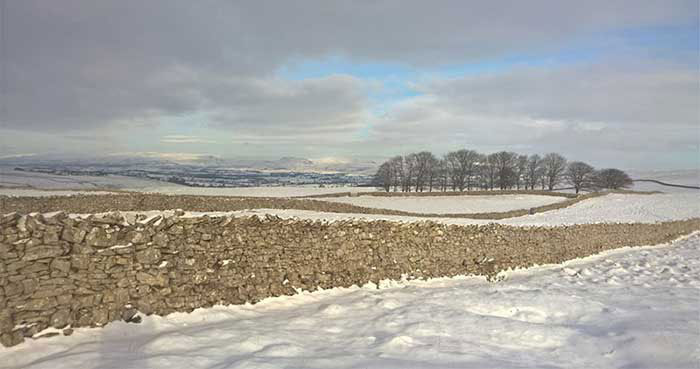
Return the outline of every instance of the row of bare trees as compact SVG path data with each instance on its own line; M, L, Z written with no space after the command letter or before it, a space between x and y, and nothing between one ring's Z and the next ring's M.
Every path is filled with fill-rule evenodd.
M472 150L464 150L452 151L440 158L427 151L392 157L380 166L374 178L374 185L386 191L419 192L438 190L443 191L460 191L478 189L484 190L529 189L538 188L552 190L563 184L571 185L577 193L582 190L629 188L632 182L625 172L615 169L608 169L597 171L591 166L580 161L568 162L561 154L551 153L541 156L536 154L528 156L506 151L485 155Z

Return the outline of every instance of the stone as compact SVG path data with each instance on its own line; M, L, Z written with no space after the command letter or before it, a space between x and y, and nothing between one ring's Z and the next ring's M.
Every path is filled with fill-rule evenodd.
M4 287L5 291L5 296L10 297L21 294L23 291L23 285L20 283L9 283Z
M44 274L46 273L41 273L49 270L49 265L45 263L41 262L31 262L26 266L20 270L20 274L28 276L36 274Z
M74 330L71 328L67 328L62 331L62 332L64 336L69 336L73 334Z
M78 228L65 226L61 235L61 239L71 243L81 243L85 237L87 232L84 230Z
M157 234L153 236L153 242L155 245L163 247L168 245L169 238L167 234L163 233L157 233Z
M38 280L34 279L26 279L21 282L23 286L23 291L25 295L32 294L36 290L39 285L39 284Z
M150 248L143 251L140 251L135 254L136 259L139 263L148 264L155 264L160 260L161 256L160 250L156 248Z
M12 212L4 215L0 217L0 225L8 227L17 223L21 216L17 213L16 212Z
M159 274L155 276L148 273L142 272L138 272L136 275L137 280L140 282L150 286L159 286L163 287L167 286L169 279L165 274Z
M64 295L60 295L56 296L58 306L59 305L70 305L72 300L72 294L62 294Z
M113 303L119 305L126 304L129 300L129 290L124 288L118 288L118 289L107 291L104 294L103 301L106 303Z
M26 302L21 310L38 311L42 311L56 306L56 299L53 297L44 297L46 298L31 299Z
M127 240L132 243L135 244L142 244L146 243L150 241L150 238L147 233L146 233L142 231L131 231L127 236Z
M107 233L105 229L100 227L93 227L90 231L85 237L86 242L89 246L98 247L108 247L113 246L116 242L116 238L111 234Z
M0 342L3 346L8 347L14 346L24 342L24 337L21 331L17 330L10 333L5 333L1 335L0 336Z
M133 308L128 308L126 309L122 312L121 317L124 321L129 322L130 322L137 316L138 310L132 307Z
M108 309L104 308L100 308L93 311L93 314L92 318L95 325L102 326L108 323L109 321L109 313Z
M12 245L3 243L0 243L0 257L6 257L7 254L10 253L13 248Z
M168 229L168 232L171 234L176 235L180 235L184 233L184 227L180 225L174 225Z
M58 243L59 239L59 234L56 232L46 232L44 235L43 239L43 243L49 245L55 244Z
M1 311L0 312L0 332L10 332L14 327L14 323L11 315L9 311L7 310L3 310Z
M81 296L76 296L72 299L71 303L73 307L81 308L92 307L95 303L95 297L92 295L79 295Z
M57 245L46 246L38 246L27 249L22 259L24 261L31 261L41 259L62 256L67 252L63 248Z
M51 270L56 271L63 273L67 273L70 271L71 263L69 260L63 259L58 259L58 258L53 260L50 264L50 266Z
M128 302L129 302L130 298L129 294L129 290L125 288L119 288L121 289L116 289L114 295L114 299L115 303L120 304L124 304Z
M73 268L80 270L85 270L89 267L90 263L90 256L86 255L72 255L71 258L71 264Z

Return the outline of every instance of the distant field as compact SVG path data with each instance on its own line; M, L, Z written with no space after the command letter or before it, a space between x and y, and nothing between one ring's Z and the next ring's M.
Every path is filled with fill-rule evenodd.
M535 195L513 195L475 196L405 197L389 197L367 196L320 198L318 200L348 204L364 207L387 209L418 213L445 214L501 212L520 209L524 209L557 203L567 199L562 197Z
M630 172L630 176L634 179L650 179L672 184L695 186L700 186L700 169L696 169L694 170L657 171L634 171ZM635 182L631 190L640 191L661 191L670 193L673 192L691 192L700 193L698 190L680 188L665 186L659 184L647 182Z
M214 196L234 196L257 197L295 197L315 195L320 195L351 192L355 193L364 192L372 192L377 191L371 187L319 187L317 184L312 186L290 186L268 187L250 187L228 188L212 188L196 187L174 186L151 188L142 189L140 192L154 193L160 193L174 195L191 195Z
M496 223L517 226L560 226L578 224L603 223L651 223L696 218L700 217L700 204L695 194L681 193L668 194L639 195L631 194L610 194L599 197L587 199L564 208L539 213L532 215L526 215L503 219L476 219L441 217L421 217L375 214L367 214L333 213L291 209L255 209L233 212L239 216L254 215L263 216L272 215L290 219L294 218L321 221L336 221L356 219L361 220L381 220L399 222L409 222L432 221L446 224L463 225ZM199 212L192 212L192 216L206 214ZM220 212L210 214L224 214Z
M161 188L174 187L180 187L177 185L153 180L121 176L66 176L51 174L20 171L5 167L0 167L0 194L8 188L26 188L60 190L108 189L140 189L160 186Z

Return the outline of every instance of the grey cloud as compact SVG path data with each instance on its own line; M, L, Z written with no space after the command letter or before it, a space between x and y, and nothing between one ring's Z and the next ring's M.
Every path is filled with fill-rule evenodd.
M522 67L503 73L438 81L430 83L423 88L424 93L446 97L443 105L451 105L466 112L475 112L491 114L510 114L538 119L586 122L597 122L663 124L697 124L700 93L697 70L683 66L660 63L646 63L628 59L616 61L607 60L601 63L562 67Z
M357 128L368 117L364 83L356 78L345 76L331 76L326 78L290 82L274 79L233 81L234 87L228 84L216 89L217 93L209 95L211 108L215 112L213 117L216 127L247 132L275 133L326 132L340 131L346 133ZM238 93L228 94L235 89Z
M397 104L384 118L374 122L371 138L378 143L401 142L411 150L422 147L442 152L457 147L469 147L488 152L505 149L533 152L559 151L578 159L637 166L663 153L674 152L679 157L696 157L700 139L698 135L700 88L697 83L697 72L687 67L651 62L644 63L620 60L597 65L538 68L527 67L484 76L431 81L417 87L425 94Z
M169 135L161 138L160 142L164 143L173 144L211 144L216 143L216 141L196 136L178 135Z
M299 84L293 98L286 99L255 83L274 86L273 72L284 63L330 55L342 55L356 61L396 62L422 66L473 61L526 51L533 52L558 48L575 38L610 29L697 21L697 1L613 1L601 0L581 2L542 1L499 1L478 3L459 1L292 2L264 1L146 1L129 0L102 2L68 0L56 2L26 0L6 2L6 32L2 58L7 73L3 94L5 105L3 127L39 131L82 130L130 120L158 121L162 117L212 110L222 126L246 124L275 125L292 131L291 125L352 125L363 102L350 89L338 91L338 80L320 81L317 86ZM215 76L225 80L243 78L256 80L241 85L252 89L251 95L234 84L218 83L202 76ZM311 97L320 99L315 109L299 102ZM329 98L320 93L325 88L331 89ZM332 114L342 109L338 118ZM277 111L286 113L287 120Z

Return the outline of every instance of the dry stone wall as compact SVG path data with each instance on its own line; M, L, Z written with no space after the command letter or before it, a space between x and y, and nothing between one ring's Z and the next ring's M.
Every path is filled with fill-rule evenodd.
M220 304L255 302L267 297L292 294L298 289L311 290L356 285L403 277L430 277L469 274L493 275L503 269L558 262L618 247L663 243L700 229L700 219L653 224L597 224L547 228L543 227L521 228L498 225L474 226L453 226L427 222L405 224L383 221L348 221L328 223L267 217L185 217L181 215L150 217L118 213L76 219L60 212L49 216L12 214L0 215L0 343L6 346L15 345L49 327L60 329L68 327L102 326L114 320L132 320L137 312L161 315Z

